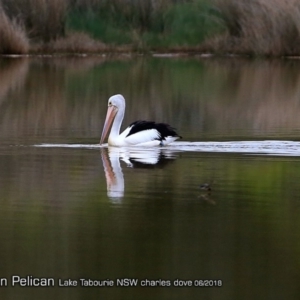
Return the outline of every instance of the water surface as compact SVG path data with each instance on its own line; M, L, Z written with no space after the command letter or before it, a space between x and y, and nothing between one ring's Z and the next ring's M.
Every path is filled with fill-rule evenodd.
M193 58L168 59L164 58L138 58L123 57L116 59L94 57L75 59L58 58L4 59L0 60L0 198L1 202L0 235L1 278L8 278L8 287L0 287L1 299L61 298L68 299L98 298L121 299L197 299L201 296L206 299L297 299L299 294L300 267L299 262L300 198L299 194L300 168L299 148L300 76L298 61L254 61L238 59L224 59L220 60ZM110 149L97 146L104 122L108 96L120 92L128 99L124 124L140 119L170 122L185 139L173 147L137 150ZM143 279L172 281L179 279L193 281L203 279L222 280L222 287L140 287ZM10 280L11 275L55 278L55 286L46 288L11 287ZM68 288L58 287L58 279L78 279L114 280L114 287L88 288L78 287ZM140 279L137 287L116 287L116 281L123 278ZM206 183L210 185L211 191L199 187Z

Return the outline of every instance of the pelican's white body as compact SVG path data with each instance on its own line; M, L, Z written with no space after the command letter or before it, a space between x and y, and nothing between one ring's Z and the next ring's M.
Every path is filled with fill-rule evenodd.
M179 137L167 137L165 141L163 143L159 140L156 139L159 138L159 132L155 129L144 130L136 133L129 136L127 136L131 129L131 126L129 126L119 135L114 133L112 128L111 132L108 139L108 144L111 146L119 146L117 147L124 146L143 146L147 147L158 146L166 145L176 140Z

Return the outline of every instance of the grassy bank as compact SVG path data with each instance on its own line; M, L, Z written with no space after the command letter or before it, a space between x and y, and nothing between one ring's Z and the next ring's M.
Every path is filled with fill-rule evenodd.
M298 0L281 1L277 0L148 0L0 0L0 53L87 53L135 51L139 52L158 51L162 52L175 51L196 51L223 54L228 53L275 56L300 54L300 4Z

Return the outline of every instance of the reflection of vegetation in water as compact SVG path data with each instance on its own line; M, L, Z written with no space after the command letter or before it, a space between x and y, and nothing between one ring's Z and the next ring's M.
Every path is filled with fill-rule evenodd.
M29 128L33 129L49 138L49 133L54 130L69 130L74 137L92 137L98 140L104 120L108 97L119 92L124 95L127 103L124 126L137 119L154 120L160 122L168 122L178 129L185 140L238 139L251 139L283 136L288 139L299 136L297 130L300 126L298 98L300 87L300 76L297 62L230 60L175 59L154 58L150 59L130 59L106 60L100 57L90 58L44 60L40 59L28 60L17 60L0 64L3 79L0 84L0 110L1 134L22 137ZM81 133L72 131L81 129Z

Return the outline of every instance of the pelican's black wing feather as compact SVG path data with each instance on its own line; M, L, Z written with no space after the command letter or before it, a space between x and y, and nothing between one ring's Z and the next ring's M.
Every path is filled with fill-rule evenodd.
M160 136L157 140L163 141L165 138L169 136L182 138L176 133L175 128L171 127L169 124L163 123L156 123L152 121L140 121L140 120L132 123L128 126L132 128L131 129L127 136L137 133L144 130L150 130L155 129L159 132Z

